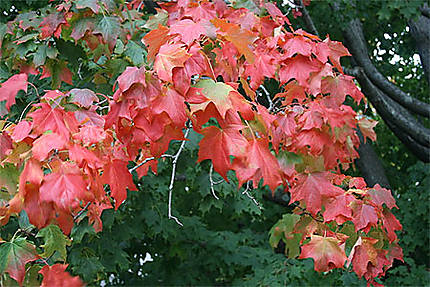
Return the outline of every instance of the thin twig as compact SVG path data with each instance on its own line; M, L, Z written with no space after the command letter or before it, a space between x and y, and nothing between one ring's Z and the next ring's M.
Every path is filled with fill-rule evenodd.
M21 121L23 117L25 112L28 108L29 107L34 103L36 102L34 101L31 102L27 104L27 105L22 112L18 121L19 122Z
M252 200L257 207L261 210L262 210L262 208L258 201L247 191L249 191L253 189L250 187L250 183L252 182L248 181L246 187L246 189L241 193L244 194L248 197L248 198Z
M303 0L299 0L295 2L298 2L303 15L303 19L306 24L306 25L310 32L319 37L319 34L314 23L305 6L303 2Z
M175 221L178 225L183 226L183 225L179 220L178 218L172 215L171 204L172 206L172 195L174 184L176 173L177 162L180 155L184 148L186 141L186 140L182 141L182 142L180 147L176 154L173 157L171 178L169 187L168 204L168 218L171 219L175 220ZM186 139L188 135L191 128L191 123L187 128L185 132L184 138Z
M153 160L157 159L154 157L150 157L145 159L143 159L145 160L132 168L129 169L130 174L132 172L146 163L152 160ZM168 154L164 154L159 158L165 158L170 157L168 158L172 158L175 156Z
M108 98L106 98L101 101L96 104L99 105L99 106L103 104L108 101Z
M137 12L138 11L140 10L142 5L144 2L143 0L139 3L139 4L137 8Z
M303 213L304 214L308 215L313 219L316 221L320 222L324 222L324 220L314 217L311 213L304 208L300 206L300 205L295 202L290 204L291 205L292 205L300 209Z
M91 203L92 202L88 202L73 218L74 221L82 215L87 209Z
M22 112L18 121L19 122L21 121L25 112L28 108L28 107L32 106L30 105L36 102L34 101L31 102L27 104L27 105ZM40 98L40 96L36 86L33 83L29 82L27 83L34 88L36 93L37 97Z
M109 109L109 106L105 106L103 107L99 106L96 108L100 110Z
M224 179L221 179L217 181L214 181L214 185L217 185L222 183L223 181L224 183Z
M214 188L215 183L214 183L212 175L213 175L213 165L212 162L210 168L209 173L210 187L212 195L218 200L219 200L219 198L216 194Z
M83 81L83 78L81 74L81 69L83 64L82 60L79 65L77 73L81 81L82 79ZM79 59L81 59L80 57Z
M270 96L270 94L267 90L263 85L260 85L260 87L263 91L264 92L269 103L269 107L268 109L270 113L274 108L275 106Z
M40 98L39 92L38 91L34 84L30 82L27 83L34 88L36 93L37 97Z

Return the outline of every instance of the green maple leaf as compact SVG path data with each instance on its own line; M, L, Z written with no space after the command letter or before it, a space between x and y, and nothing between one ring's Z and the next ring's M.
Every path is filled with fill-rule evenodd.
M17 187L20 173L18 170L14 165L10 164L5 164L2 168L0 165L0 189L4 187L8 190L9 193L13 195L17 193Z
M17 237L12 239L12 241L3 243L0 247L0 274L3 274L5 272L9 273L10 277L16 280L20 285L23 282L25 274L25 264L38 258L34 245L29 242L24 238Z
M98 13L100 8L97 2L97 0L77 0L75 4L78 9L82 9L89 8L95 13Z
M45 241L44 248L44 253L40 255L44 257L49 257L57 251L61 260L65 261L67 256L67 252L66 247L71 245L71 240L63 234L60 228L56 225L52 225L52 224L42 229L38 232L37 237L43 237Z
M143 64L145 60L144 56L146 53L145 49L133 41L130 40L126 46L124 55L129 58L134 65L139 66Z
M294 258L298 256L300 251L299 247L302 234L297 233L293 233L295 225L299 220L301 216L294 214L285 214L282 219L279 220L272 228L269 233L270 237L269 242L272 248L276 248L280 240L282 239L286 245L285 250L286 255L290 258Z
M111 50L112 50L116 43L117 38L118 38L121 31L120 24L120 23L117 17L107 16L103 16L99 22L97 24L95 28L94 33L101 33L105 41L109 46Z

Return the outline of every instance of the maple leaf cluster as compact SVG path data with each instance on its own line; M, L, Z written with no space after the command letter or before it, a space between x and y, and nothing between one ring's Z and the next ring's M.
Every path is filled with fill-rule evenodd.
M358 275L375 284L374 278L383 276L395 259L403 260L395 231L402 227L390 210L396 206L390 191L378 186L369 189L363 179L342 175L340 165L345 171L358 155L356 149L359 143L355 129L359 124L365 136L374 140L373 123L366 119L358 119L357 113L345 103L348 95L358 104L364 98L351 77L343 74L340 57L350 55L343 45L327 37L324 41L302 30L294 30L287 19L273 3L262 3L265 14L262 18L245 8L235 9L218 0L213 2L201 0L160 3L165 19L150 18L154 27L142 39L148 52L146 65L129 67L117 78L112 95L99 95L88 89L48 90L19 123L6 126L0 136L0 161L2 165L21 169L18 190L8 187L12 199L0 207L1 223L6 224L10 215L26 210L31 224L40 229L54 222L68 235L77 216L84 210L96 231L102 230L101 214L103 210L120 206L127 198L127 190L137 190L127 166L130 161L135 163L138 177L144 176L150 171L157 173L157 162L165 153L173 140L185 141L183 130L190 126L203 137L199 144L198 161L211 160L214 168L226 181L228 172L235 172L240 186L251 181L256 188L261 182L272 190L282 187L291 194L291 202L297 206L294 217L280 222L272 231L274 246L281 239L289 245L289 257L314 258L316 271L325 271L351 264ZM60 37L66 30L74 40L94 51L101 44L107 44L106 55L113 51L118 37L127 42L133 32L121 26L126 20L115 14L108 1L66 1L40 23L31 18L15 20L19 28L39 31L34 38ZM74 84L66 61L54 62L26 63L19 66L20 72L3 83L0 89L0 101L5 99L7 111L13 105L18 91L27 89L27 74L38 74L38 67L42 68L41 78L50 77L58 85L63 81ZM49 282L57 279L65 268L45 266L41 271ZM263 86L265 79L278 81L281 92L271 97ZM99 97L104 97L110 105L106 115L100 112ZM96 24L92 21L102 10L104 17ZM56 80L52 71L54 66L62 71ZM17 39L17 45L24 43L26 39Z

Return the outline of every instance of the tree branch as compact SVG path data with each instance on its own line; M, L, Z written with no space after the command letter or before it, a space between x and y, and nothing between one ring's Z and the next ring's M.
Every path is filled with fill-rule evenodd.
M88 208L91 203L92 202L88 202L73 218L74 221L80 217Z
M295 0L295 4L299 6L301 8L302 12L303 19L305 23L306 27L308 31L309 32L319 37L319 34L314 23L307 10L303 2L303 0Z
M420 16L419 15L418 19L411 19L408 21L408 25L410 28L410 32L415 41L415 45L417 49L426 77L427 83L430 83L430 23L430 17Z
M348 48L353 56L358 65L362 67L367 76L378 88L388 96L406 108L413 112L426 117L430 117L430 105L414 98L404 92L395 85L393 84L378 71L369 58L366 43L363 32L361 23L359 19L351 20L343 32L345 39L346 39Z
M255 205L261 210L262 210L262 208L260 204L249 192L251 189L252 191L251 183L249 180L246 185L246 187L244 191L243 190L242 194L245 194L248 198L252 200Z
M361 86L367 97L375 107L384 120L393 122L397 126L412 137L415 141L427 147L430 147L430 129L426 128L407 111L407 110L380 91L369 79L362 69L358 68L357 78Z
M179 220L178 218L172 215L172 207L171 209L172 203L172 195L174 184L176 173L177 162L180 155L184 148L186 141L182 141L182 142L180 147L176 154L173 156L172 169L171 177L170 181L168 199L168 218L171 219L175 220L175 221L178 225L183 226L183 225ZM190 130L191 128L189 125L185 132L184 138L187 138Z
M430 162L430 149L425 147L421 145L415 141L408 135L404 133L392 123L388 121L386 121L387 126L392 130L402 143L420 160L426 163Z
M407 110L385 95L372 83L361 68L357 67L353 69L346 69L345 72L355 76L361 85L363 91L369 100L373 105L395 135L405 143L416 156L421 160L425 162L429 162L430 148L430 130L422 126Z
M360 171L368 186L373 187L376 183L385 188L390 189L390 184L385 172L384 168L379 158L368 139L364 143L364 138L360 129L357 129L357 134L359 138L360 142L359 149L358 147L359 158L354 161L356 165Z
M152 160L154 160L157 158L153 157L148 157L150 158L145 158L142 162L132 168L129 169L130 174L132 172L146 163ZM164 154L159 158L164 158L169 157L167 158L172 158L175 156L168 154Z
M422 14L423 15L428 18L430 18L430 9L427 3L423 3L425 4L419 8L419 9Z
M213 164L211 163L209 174L210 186L211 192L215 199L219 200L219 198L216 194L215 192L214 185L216 184L213 179Z

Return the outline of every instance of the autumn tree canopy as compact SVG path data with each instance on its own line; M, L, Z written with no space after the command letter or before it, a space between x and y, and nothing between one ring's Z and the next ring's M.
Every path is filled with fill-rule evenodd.
M311 262L314 276L362 279L376 286L394 263L403 261L403 254L396 231L402 230L402 225L392 212L398 208L390 190L378 184L369 185L352 170L361 144L376 140L375 121L366 114L369 104L361 91L367 92L365 67L344 69L340 60L352 54L341 42L297 29L277 6L270 2L179 1L145 5L145 1L65 1L52 1L36 10L23 10L0 26L2 84L0 88L1 117L0 162L2 196L0 210L4 242L0 246L0 273L7 284L52 286L94 284L231 284L236 279L252 280L246 275L268 267L281 258L293 269ZM212 267L192 267L213 248ZM148 253L154 258L152 269L145 260ZM157 253L158 248L165 248L162 255ZM378 111L377 103L367 96ZM282 257L270 248L283 252ZM185 274L183 280L174 275ZM189 250L180 244L192 245Z

